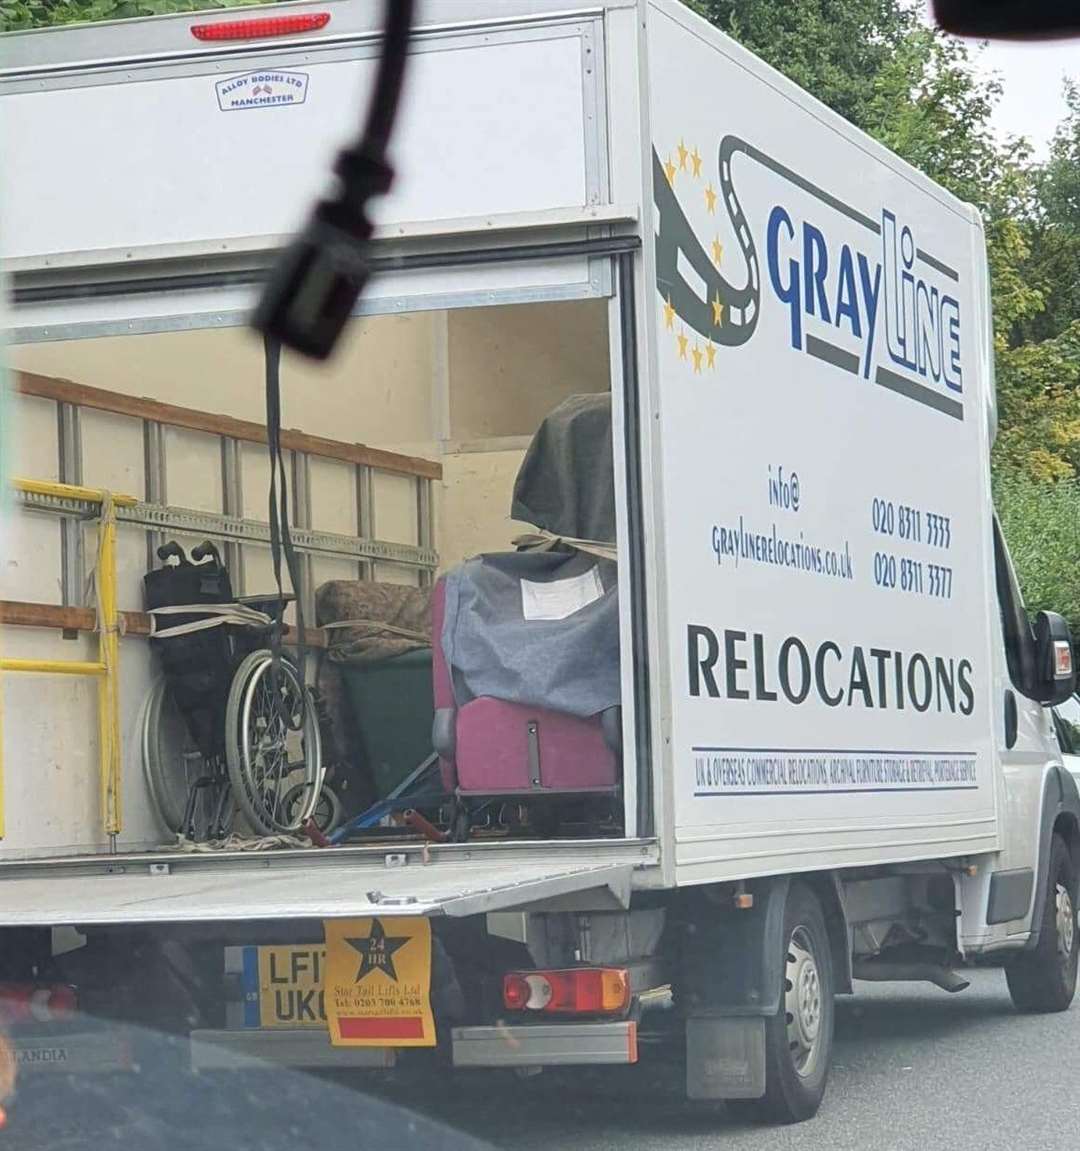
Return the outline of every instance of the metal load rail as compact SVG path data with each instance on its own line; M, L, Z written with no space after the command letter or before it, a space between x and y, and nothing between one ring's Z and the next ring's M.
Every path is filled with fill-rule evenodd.
M234 543L264 543L269 547L270 537L268 525L256 520L191 509L131 500L116 508L116 520L160 532L179 532L210 537ZM294 527L290 525L291 542L297 551L337 558L397 563L431 571L437 566L437 554L432 548L354 537L343 534ZM46 511L78 517L84 516L83 501L77 498L27 490L16 490L16 499L29 510Z

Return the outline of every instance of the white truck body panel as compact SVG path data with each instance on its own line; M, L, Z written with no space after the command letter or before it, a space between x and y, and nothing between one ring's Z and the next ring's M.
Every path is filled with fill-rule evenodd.
M234 269L261 268L325 184L335 151L356 128L380 30L372 5L332 2L290 7L332 12L329 35L305 41L206 47L190 38L188 16L22 36L0 75L2 114L20 127L12 144L32 178L9 181L5 219L8 265L23 283L47 287L48 301L19 299L13 343L44 346L34 369L139 394L139 357L159 354L133 336L182 341L188 332L244 325L256 297L256 275L234 283ZM10 719L5 728L11 818L0 856L18 897L4 912L7 924L102 923L316 917L361 913L366 892L404 883L413 902L401 906L431 914L481 892L485 909L589 889L602 904L611 888L657 882L656 846L604 840L575 846L571 862L552 845L516 844L510 860L492 844L447 845L433 851L434 866L384 878L386 851L348 853L348 884L329 873L312 884L308 854L241 857L229 872L224 857L141 855L162 839L139 764L141 704L153 672L145 640L125 639L121 659L125 829L111 845L99 823L92 684L5 676ZM610 123L629 142L638 123L636 100L608 115L603 9L481 4L422 4L408 95L395 141L396 192L379 204L376 252L406 256L504 244L585 239L593 228L625 228L636 223L639 173L636 147L609 168L605 146ZM611 295L610 262L574 257L387 272L376 279L359 311L392 314ZM60 604L61 541L55 520L17 512L0 598ZM88 481L142 494L144 432L135 421L85 410L78 435ZM169 500L190 509L220 512L224 498L216 437L166 429ZM56 480L63 452L53 403L18 397L22 441L13 470ZM403 477L374 475L374 514L382 539L415 542L416 496ZM304 72L304 99L251 107L221 106L219 81ZM349 498L350 472L320 475L311 459L315 526L351 534ZM120 606L138 609L145 556L144 532L120 528ZM92 636L71 644L53 633L14 628L15 655L66 659L92 651ZM241 444L243 515L265 519L265 450ZM171 354L174 371L199 373L190 402L208 410L214 402L201 359L215 348ZM213 286L139 291L142 276L215 274L223 257L230 262ZM244 403L259 399L259 365L232 340L218 370L250 377ZM380 434L325 422L332 403L317 420L293 409L288 418L306 430L353 440ZM35 209L37 178L42 179L71 232L56 233ZM271 587L265 552L247 550L247 591ZM430 456L450 430L435 416L432 430L402 448ZM141 157L198 153L200 163L147 171ZM189 395L162 387L171 369L158 363L150 396L184 403ZM634 30L635 6L619 2L609 11L613 28ZM416 338L437 344L454 338L437 319L431 332L417 324ZM385 365L409 370L404 350L388 340ZM59 766L45 778L13 767L31 760ZM25 722L42 709L63 719L50 728ZM234 399L222 401L224 414L258 418ZM318 578L355 576L355 567L332 571L324 560ZM91 167L82 193L64 174ZM128 365L109 378L107 346ZM126 207L115 190L125 184L139 192ZM636 56L610 65L636 77ZM377 579L402 578L387 564L375 566ZM633 779L623 791L629 811L637 798ZM55 139L73 141L58 158ZM270 156L271 179L258 175ZM124 859L101 862L112 848ZM61 870L36 868L46 858ZM162 124L174 134L165 148Z
M301 225L305 212L328 185L333 158L355 128L374 74L379 30L369 5L334 1L290 7L332 12L325 33L294 42L206 45L188 31L201 18L157 19L20 37L20 49L1 71L7 147L22 160L17 179L9 168L5 180L5 253L13 270L47 270L53 276L154 260L157 267L204 269L206 256L265 254ZM466 246L470 232L579 231L613 203L606 154L608 120L602 18L597 10L549 12L544 4L527 16L494 18L487 8L433 3L421 7L408 86L394 138L395 191L372 206L379 237L404 243ZM610 291L598 266L585 258L396 273L381 277L363 301L361 313L596 296ZM246 285L177 292L55 300L19 311L15 342L244 323L256 294ZM63 40L72 55L47 49ZM81 55L96 42L96 60Z
M33 180L13 179L4 198L8 257L41 259L60 253L284 234L299 226L304 209L324 190L333 159L355 127L379 57L370 33L360 32L317 49L301 44L247 53L242 60L193 58L116 65L48 79L9 80L5 114L7 147L14 156L33 157ZM528 28L493 28L483 33L421 32L416 43L398 130L394 136L395 192L381 201L375 219L386 227L421 221L577 207L602 199L596 103L603 75L593 64L593 21L569 20ZM67 140L65 148L41 147L41 140ZM241 99L253 87L272 91Z
M995 850L997 846L990 634L993 617L986 379L981 364L982 233L971 212L678 5L657 2L647 8L650 115L658 200L657 246L646 254L660 474L664 623L672 705L669 769L677 882L739 876L748 869L780 872ZM919 302L900 292L909 225L913 233L911 267Z

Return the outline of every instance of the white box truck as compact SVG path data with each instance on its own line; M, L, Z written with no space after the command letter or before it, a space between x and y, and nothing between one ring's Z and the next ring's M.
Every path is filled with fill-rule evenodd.
M328 849L185 851L169 843L144 782L145 698L154 680L140 582L162 538L223 540L239 591L269 590L261 347L243 327L275 249L299 223L353 125L377 58L380 9L371 2L324 1L9 35L2 44L4 254L11 283L11 473L39 482L21 485L3 534L4 838L0 846L1 981L65 978L89 1006L124 999L130 1015L171 1019L156 962L193 972L181 1018L201 1067L247 1052L302 1065L388 1065L406 1056L477 1068L637 1062L639 1032L664 1025L684 1044L690 1098L752 1099L781 1120L811 1116L826 1088L835 998L859 979L927 979L955 991L965 964L1002 966L1019 1009L1064 1010L1076 984L1080 797L1061 761L1047 707L1073 688L1070 634L1059 616L1027 617L991 502L989 460L996 424L988 277L980 216L673 0L427 0L420 8L393 155L398 179L378 207L371 282L336 359L323 371L286 357L282 379L302 601L327 578L424 585L468 555L510 548L510 484L539 420L569 394L610 392L616 494L622 745L618 807L603 829L542 839L496 817L463 843L371 838ZM361 952L419 939L418 1012L432 1011L439 1046L419 1052L405 1033L332 1046L321 1014L344 920ZM94 660L97 600L86 591L100 490L113 491L117 541L119 757L101 776L93 689L71 677L27 673L27 661ZM79 1035L19 1040L62 1046L73 1066Z

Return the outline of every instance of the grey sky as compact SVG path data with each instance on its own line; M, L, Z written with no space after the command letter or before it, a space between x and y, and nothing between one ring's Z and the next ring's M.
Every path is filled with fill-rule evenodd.
M1033 44L996 42L975 51L980 69L999 72L1005 89L994 118L996 129L1002 135L1026 135L1035 147L1037 156L1045 156L1048 143L1065 110L1062 94L1062 78L1067 75L1080 81L1080 41Z

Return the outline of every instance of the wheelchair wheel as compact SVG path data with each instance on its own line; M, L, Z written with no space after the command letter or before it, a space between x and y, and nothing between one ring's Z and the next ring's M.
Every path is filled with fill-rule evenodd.
M275 684L270 651L260 649L248 655L237 669L230 687L226 712L226 756L229 776L238 805L256 834L269 835L297 830L312 816L319 799L323 779L318 718L309 692L301 682L293 664L281 658ZM302 790L303 802L285 803L290 791L298 785Z
M143 705L140 727L144 776L154 809L162 825L175 836L183 830L190 795L197 782L212 775L212 768L203 758L163 678L158 678L150 688ZM196 837L203 829L209 834L213 817L208 810L198 822L206 827L196 827Z
M332 787L324 783L320 790L318 798L311 817L319 831L326 835L337 829L343 815L342 803ZM284 797L283 806L287 818L292 819L295 811L306 799L307 788L301 783L291 786Z

